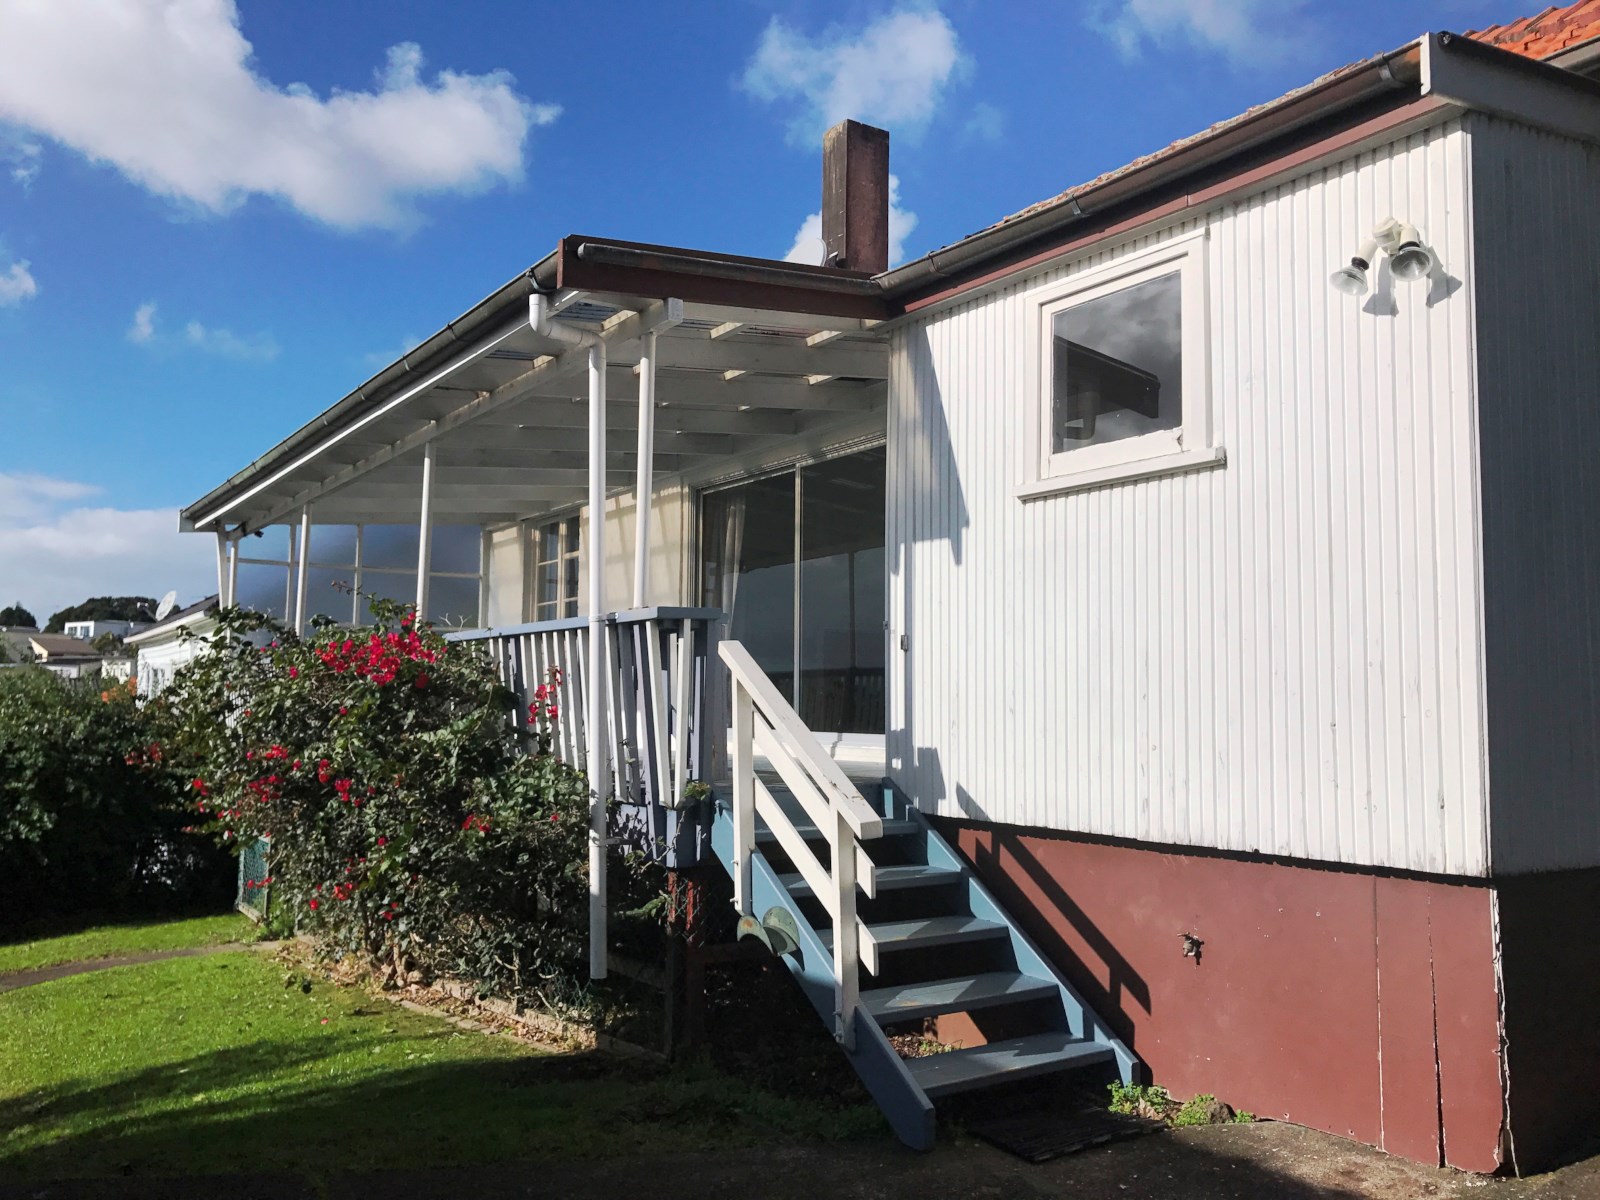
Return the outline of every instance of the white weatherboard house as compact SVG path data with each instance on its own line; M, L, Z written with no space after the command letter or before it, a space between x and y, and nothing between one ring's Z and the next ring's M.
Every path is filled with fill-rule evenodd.
M213 594L193 604L169 613L160 620L125 639L124 647L134 653L133 673L138 694L145 697L154 696L171 683L178 669L199 657L208 648L206 639L215 631L219 597Z
M302 624L337 573L368 563L428 613L469 625L517 687L567 668L567 752L684 871L714 858L734 874L738 904L789 965L902 1138L926 1146L943 1095L1067 1069L1138 1076L1430 1160L1484 1171L1549 1163L1593 1118L1582 1102L1600 1058L1591 997L1600 983L1600 943L1581 931L1600 905L1600 229L1600 87L1591 78L1600 50L1577 5L1470 38L1438 33L1340 71L907 265L886 271L887 135L851 123L830 132L823 168L827 265L813 267L578 235L184 511L185 527L215 534L225 604L250 566ZM930 1017L960 1051L902 1062L882 1030ZM597 803L592 864L595 974L607 969L603 806ZM259 531L282 552L251 553Z

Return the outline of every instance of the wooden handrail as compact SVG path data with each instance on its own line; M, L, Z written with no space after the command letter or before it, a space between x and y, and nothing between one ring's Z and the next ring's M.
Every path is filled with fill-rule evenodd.
M875 870L860 841L882 836L883 820L833 760L741 643L725 640L718 649L732 680L732 789L735 903L742 915L752 916L755 817L759 814L832 919L836 1039L853 1052L863 947L871 955L873 947L857 917L857 886L876 894ZM832 848L827 868L755 771L756 750L761 750Z
M818 740L741 643L729 640L721 643L719 653L738 686L747 692L778 738L793 757L799 760L858 838L874 839L882 835L883 817L869 804L835 761L827 754Z

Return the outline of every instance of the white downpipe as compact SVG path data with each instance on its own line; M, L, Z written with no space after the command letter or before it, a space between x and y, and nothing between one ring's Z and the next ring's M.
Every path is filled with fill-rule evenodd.
M293 617L293 630L298 635L304 632L305 612L307 604L309 546L311 523L311 510L309 505L304 505L301 510L296 571L295 599Z
M424 445L423 469L419 521L419 543L416 588L416 611L418 622L426 620L429 598L429 585L433 515L432 511L436 454L436 442L431 440Z
M606 747L606 661L604 571L604 552L606 444L606 346L598 335L550 319L547 297L536 293L530 299L530 325L539 336L588 351L589 415L589 484L586 522L589 628L585 725L587 757L586 770L591 790L589 842L590 915L590 974L594 980L608 976L607 926L608 912L606 853L607 828Z
M650 527L653 496L653 454L655 391L657 356L657 332L651 331L643 338L643 353L639 363L636 487L636 524L632 606L636 609L645 607L648 588L648 574Z
M217 589L219 604L226 605L227 601L226 597L227 587L229 538L225 531L220 527L215 531L216 547Z

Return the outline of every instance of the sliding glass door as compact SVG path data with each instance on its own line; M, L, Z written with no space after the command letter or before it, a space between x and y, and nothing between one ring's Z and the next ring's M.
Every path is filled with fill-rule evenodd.
M879 734L884 733L885 501L885 450L879 448L830 459L707 493L702 508L703 601L730 614L730 637L742 641L810 727L821 732Z

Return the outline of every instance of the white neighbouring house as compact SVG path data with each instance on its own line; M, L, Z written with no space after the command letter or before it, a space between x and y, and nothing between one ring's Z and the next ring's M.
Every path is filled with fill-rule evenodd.
M173 612L154 624L126 638L123 647L134 654L133 675L138 696L150 697L160 693L172 680L177 670L207 651L206 639L215 631L219 597L214 594L185 608Z
M124 639L131 634L139 632L150 627L151 622L113 619L96 619L79 621L65 622L63 629L64 635L92 643L97 638L108 633Z
M670 835L685 870L700 851L731 867L742 913L789 909L801 942L785 959L906 1141L929 1144L934 1100L950 1091L1090 1062L1430 1160L1482 1171L1547 1164L1589 1126L1578 1105L1600 1067L1600 1030L1579 998L1600 989L1600 944L1550 916L1600 909L1600 226L1600 13L1582 3L1472 36L1434 34L1338 71L901 267L887 270L887 135L852 124L830 132L824 162L826 267L576 236L183 511L184 527L215 535L223 601L234 597L256 533L283 544L270 584L299 628L311 617L319 544L412 531L407 596L434 615L443 578L471 579L485 646L525 690L559 664L575 683L564 750L598 782L590 856L595 974L606 971L605 799L612 790ZM906 1064L881 1032L896 1014L938 1018L966 1048ZM480 530L451 565L436 559L435 526ZM714 809L683 807L687 779L714 785ZM867 775L890 785L879 811Z

